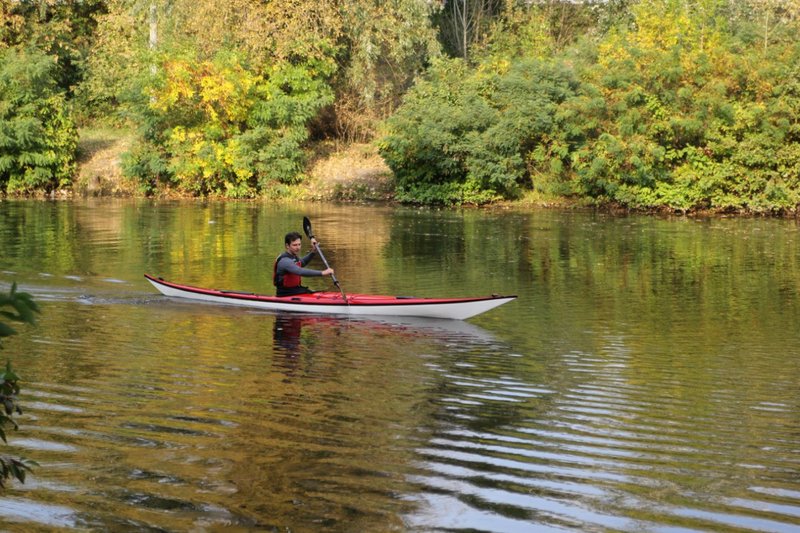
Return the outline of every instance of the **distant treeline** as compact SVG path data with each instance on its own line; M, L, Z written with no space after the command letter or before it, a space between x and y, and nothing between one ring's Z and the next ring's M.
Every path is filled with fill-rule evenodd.
M344 2L328 0L0 0L0 189L14 194L68 187L75 172L76 124L124 124L136 128L138 138L123 160L124 171L147 193L166 187L192 194L251 198L303 181L306 155L314 141L375 142L393 172L399 201L429 204L483 203L533 194L640 208L739 210L780 213L797 212L800 197L800 0L600 0L583 2L548 0L351 0Z

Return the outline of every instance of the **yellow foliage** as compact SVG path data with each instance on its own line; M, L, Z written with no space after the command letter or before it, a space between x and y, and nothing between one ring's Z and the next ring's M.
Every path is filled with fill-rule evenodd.
M605 69L616 69L617 65L629 62L639 72L647 77L660 76L660 65L668 54L677 54L682 78L686 80L694 79L699 70L709 64L714 73L728 73L733 61L728 48L724 45L722 32L713 24L713 0L692 2L676 0L643 0L632 8L635 18L635 31L612 31L599 46L599 65Z
M604 41L599 44L598 49L598 65L604 69L609 69L612 65L622 63L632 59L625 37L616 30L612 30Z

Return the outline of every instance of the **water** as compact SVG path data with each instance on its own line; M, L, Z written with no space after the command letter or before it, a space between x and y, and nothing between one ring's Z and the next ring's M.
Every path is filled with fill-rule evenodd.
M584 212L500 210L435 211L378 207L238 203L64 202L0 202L0 289L17 280L44 308L38 325L6 341L4 353L23 377L21 403L25 411L3 452L36 460L40 465L24 485L14 482L0 494L0 528L11 530L238 531L795 531L800 530L800 254L797 223L785 220L616 217ZM302 215L310 216L326 255L346 291L431 296L518 294L520 299L467 322L406 319L384 321L304 316L170 301L157 294L141 275L146 272L176 281L219 288L271 292L271 270L285 231L301 229Z

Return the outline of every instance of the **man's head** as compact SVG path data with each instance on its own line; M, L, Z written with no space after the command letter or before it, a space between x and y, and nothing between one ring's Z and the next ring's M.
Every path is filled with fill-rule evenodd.
M302 238L301 234L297 232L290 232L286 234L285 239L285 244L288 245L292 242L299 239L301 240Z
M302 236L297 232L288 232L285 237L285 245L287 252L297 255L300 253L302 244Z

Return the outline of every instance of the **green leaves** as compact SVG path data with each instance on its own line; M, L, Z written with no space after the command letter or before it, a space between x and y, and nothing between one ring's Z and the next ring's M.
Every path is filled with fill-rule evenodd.
M16 283L13 283L9 293L7 294L0 294L0 309L10 307L11 310L5 310L0 311L0 316L8 320L32 324L35 323L35 314L41 311L29 293L22 292L18 292ZM2 348L2 338L7 337L16 333L14 329L0 320L0 348Z
M22 414L22 410L17 403L17 396L21 390L18 384L20 378L13 369L9 360L4 370L0 371L0 403L2 407L0 414L0 439L7 443L5 427L10 425L16 430L18 426L11 416L15 413ZM32 324L35 322L35 314L40 311L30 294L18 291L14 282L8 294L0 294L0 318L7 320ZM31 466L38 466L35 462L23 459L17 459L0 455L0 488L4 487L6 480L12 476L24 483L27 472L31 471ZM0 320L0 340L16 333L14 329L7 325L4 320Z
M19 377L12 369L10 361L8 361L4 370L0 374L0 381L3 387L10 386L12 389L7 389L3 388L2 391L4 393L8 392L17 393L19 390L15 383L19 380ZM6 409L6 414L11 414L12 410L10 409Z
M322 107L332 102L333 94L325 79L334 69L332 62L313 60L303 63L277 63L263 75L252 69L241 54L223 50L210 60L203 60L193 51L162 56L157 75L146 82L146 97L131 103L144 130L144 141L123 161L127 173L135 177L148 188L156 186L152 179L174 185L184 191L199 195L209 194L230 197L251 197L277 183L292 183L298 179L302 170L303 144L308 136L307 124Z
M747 210L758 212L795 212L800 204L800 68L800 48L796 40L772 39L768 48L752 46L751 8L722 0L704 0L695 3L649 0L630 4L631 25L621 26L558 54L541 31L547 27L545 7L523 7L511 10L497 27L481 62L473 68L453 61L435 61L425 77L411 89L399 111L387 121L387 132L380 142L381 153L396 175L399 200L426 203L476 203L517 196L527 187L549 194L585 196L599 203L613 203L636 208ZM781 24L794 27L796 33L798 19L786 18ZM516 37L503 35L504 28L515 28ZM548 59L532 61L537 55Z
M0 189L12 193L24 193L42 190L49 191L69 184L75 171L75 153L77 142L77 134L64 98L58 91L55 77L58 73L52 58L32 49L8 48L0 51L0 146Z
M800 77L793 66L800 58L798 45L773 45L770 58L764 58L762 51L747 47L743 50L724 24L709 25L709 17L726 6L723 1L709 0L703 10L695 12L684 4L649 0L635 7L636 30L611 33L600 42L598 60L581 71L581 92L602 96L598 106L595 98L574 97L560 107L569 109L559 127L579 135L569 135L570 163L563 176L575 185L573 190L602 202L612 202L635 208L746 210L761 212L795 211L800 195L793 172L797 169L798 140L792 133L798 106L795 88Z
M0 458L0 488L5 488L6 480L12 476L14 477L22 483L24 483L28 472L32 472L32 467L40 466L34 461L21 458L18 459L3 455Z
M417 83L407 96L403 105L387 123L388 132L380 142L381 153L396 176L400 199L432 204L484 203L501 198L518 197L522 188L531 185L531 172L527 165L540 141L553 132L558 105L574 94L577 84L570 71L550 62L530 60L516 62L507 70L469 72L462 60L446 60L435 63L426 80Z

